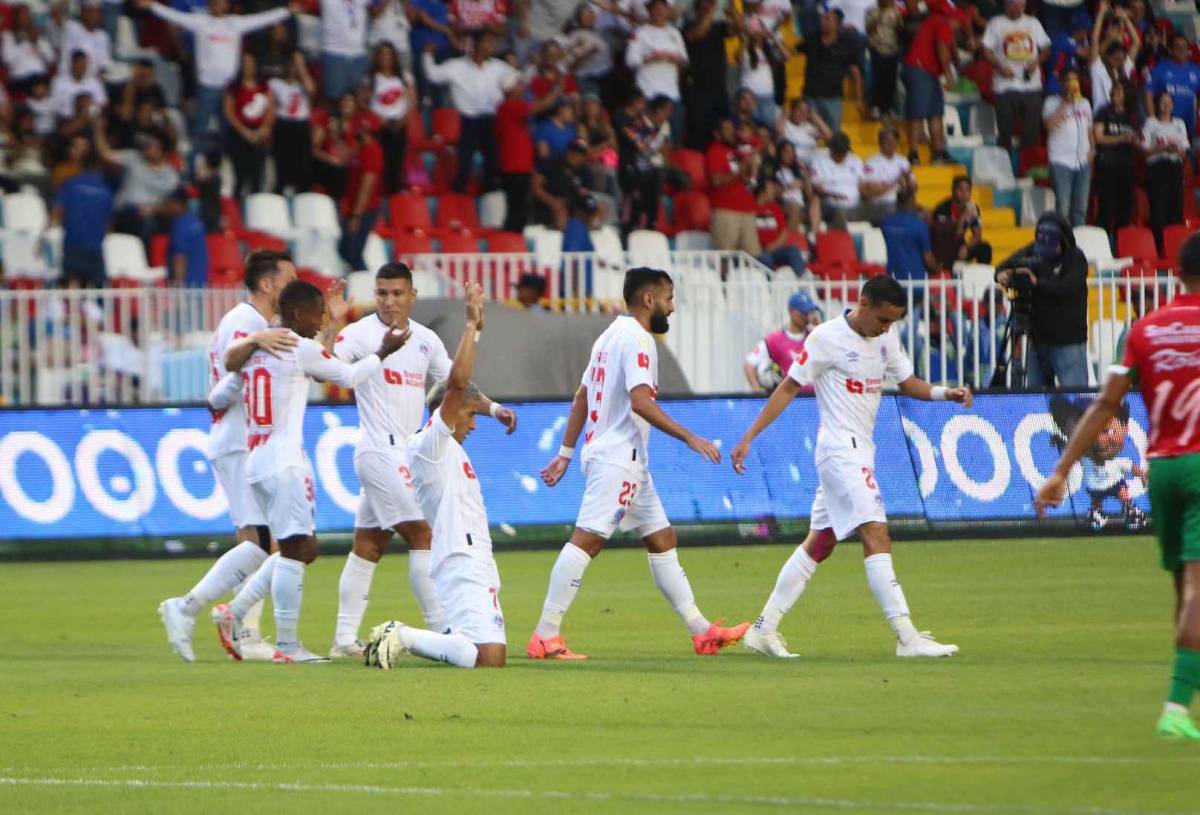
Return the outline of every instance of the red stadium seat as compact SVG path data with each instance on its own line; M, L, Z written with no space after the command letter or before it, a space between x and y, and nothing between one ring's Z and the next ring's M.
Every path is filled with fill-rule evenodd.
M682 192L675 195L673 199L674 215L674 228L676 232L692 230L706 232L710 230L711 206L706 194L699 192Z
M307 268L298 268L297 273L298 279L303 280L320 288L322 292L326 292L333 284L338 279L321 274L315 270Z
M168 266L169 236L166 234L156 234L151 237L148 256L149 265L153 267L164 267Z
M857 279L860 274L860 264L852 234L845 230L828 230L818 235L816 246L816 260L809 266L818 277L834 280Z
M1157 247L1153 233L1148 228L1137 226L1130 226L1119 229L1117 235L1117 252L1119 257L1128 257L1134 260L1133 266L1126 269L1126 276L1150 276L1160 269L1169 269L1172 264L1159 256Z
M443 235L440 239L440 250L442 254L478 254L480 250L479 240L467 234L450 232Z
M787 231L785 237L787 245L794 246L807 253L810 249L807 239L803 233L796 231Z
M214 288L237 288L243 284L243 278L241 248L235 234L231 232L208 234L207 243L210 264L209 279L209 287Z
M408 117L406 124L407 138L407 151L411 156L422 152L437 149L436 143L432 142L426 133L423 117L418 110Z
M458 145L461 133L461 118L457 110L452 108L435 108L432 113L432 140L443 145Z
M432 240L429 236L406 233L399 233L392 239L393 249L393 259L399 260L420 254L432 254L433 250Z
M225 221L225 228L241 235L245 230L244 224L239 203L233 197L221 197L221 211Z
M1166 226L1163 233L1164 253L1164 260L1173 266L1177 265L1180 251L1184 242L1196 230L1185 225L1175 224Z
M707 189L708 180L705 165L704 154L695 150L684 148L676 148L670 152L670 163L686 174L691 183L691 191L702 192Z
M462 193L447 193L440 196L437 203L436 226L441 229L457 231L469 231L477 233L483 231L480 226L474 198Z
M252 230L248 230L241 234L242 239L245 240L247 252L252 252L260 249L281 252L287 251L288 247L287 243L278 237L261 232Z
M1149 223L1149 216L1150 212L1149 199L1147 192L1143 187L1136 187L1134 191L1134 205L1132 215L1132 225L1146 227Z
M1041 186L1050 186L1048 149L1043 145L1031 145L1020 148L1018 167L1018 177L1034 177L1036 183Z
M428 232L434 228L426 199L417 193L408 192L395 194L389 200L389 215L392 231L399 232L417 233Z
M494 232L487 239L489 253L528 253L528 247L522 234L510 232Z

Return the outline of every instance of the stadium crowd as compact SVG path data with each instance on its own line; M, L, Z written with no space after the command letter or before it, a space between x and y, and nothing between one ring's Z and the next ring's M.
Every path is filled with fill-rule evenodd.
M1023 0L833 1L826 5L769 0L607 1L580 4L551 0L311 0L249 0L235 11L226 0L84 2L4 6L0 57L6 77L2 110L4 153L0 184L8 192L32 185L51 203L51 223L64 226L62 278L96 286L106 282L101 244L109 230L136 235L153 251L155 236L165 235L173 284L208 284L208 235L231 229L239 200L254 192L324 192L338 203L341 235L337 249L348 270L365 268L363 249L371 230L386 231L389 197L404 193L504 191L504 232L519 233L532 222L564 232L564 251L591 249L590 229L602 221L633 229L705 229L716 249L739 249L800 274L811 263L818 233L857 220L883 226L891 274L908 279L946 273L955 262L991 262L968 176L955 180L951 196L932 212L915 205L913 169L926 142L930 163L950 163L943 120L946 90L968 80L994 109L999 145L1054 189L1057 211L1076 227L1090 219L1111 234L1139 219L1151 228L1161 255L1164 229L1195 210L1191 183L1200 72L1196 46L1142 0L1094 5L1048 0L1030 15ZM882 120L877 153L860 159L843 125L847 105L864 121ZM788 98L787 62L798 53L805 57L800 97ZM168 93L155 66L164 61L182 65L182 86ZM222 199L222 165L232 168L233 202ZM1136 189L1151 189L1147 212L1138 212ZM661 202L667 191L676 194L670 223ZM113 55L132 51L141 56L123 63Z

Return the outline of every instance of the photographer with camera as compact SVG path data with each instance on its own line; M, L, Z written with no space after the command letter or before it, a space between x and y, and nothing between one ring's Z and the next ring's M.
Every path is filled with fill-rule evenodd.
M1013 361L1024 359L1024 376L1014 371L1013 387L1052 387L1056 383L1061 388L1086 387L1088 382L1086 349L1087 337L1087 259L1075 243L1074 235L1066 219L1054 212L1046 212L1037 221L1034 242L999 264L995 281L1010 292L1011 309L1005 344ZM993 386L1001 385L1006 363L999 360ZM1016 353L1023 337L1024 354Z

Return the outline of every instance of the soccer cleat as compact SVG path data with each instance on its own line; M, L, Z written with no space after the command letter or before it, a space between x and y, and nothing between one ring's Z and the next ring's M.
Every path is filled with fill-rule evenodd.
M363 659L366 648L366 643L356 639L349 644L343 645L334 643L329 652L329 658L332 660L347 659Z
M1163 712L1156 726L1156 735L1163 739L1183 741L1200 740L1200 731L1187 713L1179 710L1168 709Z
M211 613L212 620L216 627L219 641L222 647L233 660L240 661L244 658L239 649L241 637L241 628L228 604L223 603L214 607ZM272 658L275 653L272 649Z
M898 642L896 649L896 656L903 658L937 658L953 656L959 652L958 645L938 643L932 636L930 632L925 631L912 638L907 644Z
M178 654L183 661L190 663L195 661L192 641L195 622L194 618L184 613L180 607L182 603L182 598L169 598L161 603L157 609L166 631L168 640L174 652Z
M239 627L236 642L242 660L249 661L272 661L275 651L275 647L262 639L261 635L257 631Z
M1134 505L1130 505L1125 512L1125 524L1128 531L1141 531L1149 527L1149 518L1143 511Z
M528 643L526 651L529 658L534 659L576 661L588 659L587 655L579 654L571 651L567 645L564 638L560 635L544 639L534 631Z
M401 656L410 652L410 644L407 637L408 627L397 621L395 625L389 628L377 645L377 666L384 670L389 670L394 666Z
M692 639L695 652L700 655L714 655L724 648L734 644L741 640L751 625L748 621L733 627L724 627L719 624L723 621L719 620L710 625L709 629L705 633L694 635Z
M788 652L787 644L783 637L777 632L763 633L752 627L745 633L743 644L746 649L768 657L786 659L798 658L799 654Z
M295 647L284 651L277 648L274 652L272 661L276 664L319 664L328 663L331 659L313 653L304 648L303 643L297 643Z
M1108 520L1101 509L1097 508L1089 511L1088 518L1089 527L1094 531L1102 531L1107 527Z

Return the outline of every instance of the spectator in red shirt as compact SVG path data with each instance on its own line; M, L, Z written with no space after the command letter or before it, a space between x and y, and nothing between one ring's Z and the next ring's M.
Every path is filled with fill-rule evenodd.
M339 255L356 271L367 270L363 252L368 237L375 224L380 209L382 180L385 164L382 148L367 128L357 128L354 135L355 146L348 163L348 181L345 195L341 201L342 218L342 234L338 244Z
M759 199L755 220L757 233L762 252L758 257L762 263L772 269L790 267L797 276L806 270L806 263L803 255L797 247L788 243L787 220L779 203L782 192L782 185L776 179L768 179L765 184L763 193Z
M264 174L270 139L276 116L274 101L266 85L258 78L256 58L250 52L241 55L241 70L226 92L224 103L224 114L230 125L228 144L228 150L235 174L234 197L240 199L263 190Z
M505 99L499 106L496 116L496 129L501 187L506 199L505 231L522 232L529 220L530 196L535 157L530 118L558 101L558 90L554 89L547 95L532 102L525 99L525 88L518 76L512 76L504 82Z
M710 229L715 250L742 250L756 257L762 253L756 226L755 215L758 208L756 197L756 179L759 163L758 154L749 148L741 152L735 145L735 131L732 119L722 118L714 132L714 140L706 152L705 165L709 180L712 212Z
M951 161L946 149L943 123L944 107L943 81L948 85L952 80L952 70L954 63L954 29L958 19L952 6L944 0L935 0L928 5L930 13L917 30L903 67L903 77L907 93L905 114L909 148L908 160L913 166L918 163L917 146L923 124L928 126L931 152L935 163Z
M562 47L555 40L549 40L542 45L539 53L538 72L529 83L529 91L535 99L540 99L556 88L563 97L574 103L578 101L579 91L576 78L572 74L563 72L561 66L564 56Z
M320 106L313 110L311 120L312 131L313 175L315 183L334 199L341 199L345 191L347 176L347 165L354 148L352 121L358 106L353 95L347 94L341 98L336 112L331 112Z

